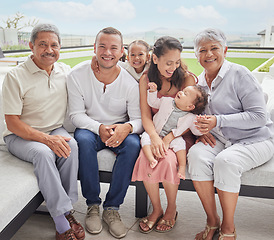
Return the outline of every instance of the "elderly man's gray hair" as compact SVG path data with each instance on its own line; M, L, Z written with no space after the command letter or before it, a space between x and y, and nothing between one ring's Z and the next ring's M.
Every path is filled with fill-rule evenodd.
M39 24L34 27L31 33L30 42L34 44L35 40L37 39L39 31L40 32L52 32L56 34L57 35L59 44L61 44L61 42L60 33L58 29L55 25L46 23L42 24Z
M194 40L194 50L197 56L198 52L198 49L201 42L202 41L215 41L219 42L222 46L224 49L227 45L226 38L224 34L221 30L217 29L207 28L209 29L206 29L197 34Z

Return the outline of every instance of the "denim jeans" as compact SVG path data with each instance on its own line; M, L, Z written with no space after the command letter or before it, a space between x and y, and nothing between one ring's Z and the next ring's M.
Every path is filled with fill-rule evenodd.
M129 134L119 146L114 148L108 147L102 142L100 136L86 129L76 129L74 136L78 143L79 151L79 176L83 195L86 199L86 202L88 206L95 204L101 205L101 199L99 196L100 192L99 173L97 157L97 152L103 149L108 148L114 152L117 156L112 171L112 177L109 189L103 204L104 209L108 207L113 207L119 209L119 206L123 203L130 181L135 162L139 154L140 148L140 140L138 134Z

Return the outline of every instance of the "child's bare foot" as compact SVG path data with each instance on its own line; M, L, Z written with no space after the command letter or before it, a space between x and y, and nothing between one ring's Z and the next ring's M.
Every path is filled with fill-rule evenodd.
M185 168L187 167L183 166L179 166L177 176L181 179L185 180Z
M150 162L150 166L151 168L155 168L158 163L159 162L155 159L148 161Z

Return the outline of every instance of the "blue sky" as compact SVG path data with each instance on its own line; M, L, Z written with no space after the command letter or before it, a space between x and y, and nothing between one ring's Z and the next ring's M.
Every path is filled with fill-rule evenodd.
M171 0L73 0L67 1L63 0L47 1L9 0L1 2L0 15L0 26L6 26L3 22L8 16L12 17L17 12L25 14L25 20L37 19L41 22L50 22L55 24L63 34L72 34L95 35L98 31L104 27L111 26L115 27L125 34L139 32L149 31L157 28L184 29L194 32L197 32L207 27L216 27L222 29L225 33L234 34L256 34L262 30L266 29L268 24L274 24L274 0Z

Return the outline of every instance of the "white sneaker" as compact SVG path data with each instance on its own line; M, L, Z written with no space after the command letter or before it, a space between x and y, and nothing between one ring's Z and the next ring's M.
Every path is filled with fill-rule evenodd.
M109 228L109 232L116 238L122 238L126 236L127 232L127 230L120 217L118 210L114 210L113 208L107 208L107 209L103 211L103 220L105 221Z
M88 207L85 221L85 225L88 232L92 234L97 234L101 232L102 230L102 224L101 219L99 215L99 205L93 205Z

